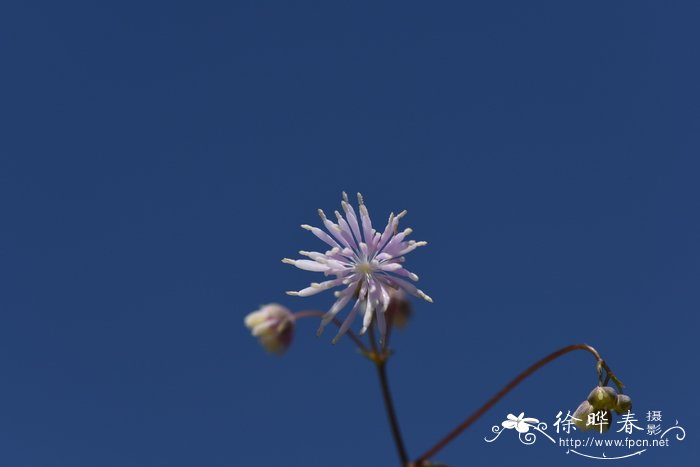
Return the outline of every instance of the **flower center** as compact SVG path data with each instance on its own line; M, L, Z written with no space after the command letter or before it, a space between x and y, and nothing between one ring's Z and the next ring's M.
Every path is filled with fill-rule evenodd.
M358 263L356 267L356 271L362 274L371 274L374 270L373 266L368 262L367 261L363 261L363 262Z

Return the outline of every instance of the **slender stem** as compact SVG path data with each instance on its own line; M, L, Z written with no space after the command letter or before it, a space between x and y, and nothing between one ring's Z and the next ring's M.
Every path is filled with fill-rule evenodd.
M381 353L378 352L378 347L374 330L374 322L372 322L369 328L370 342L373 352L371 360L375 363L377 369L384 403L389 421L392 434L402 466L408 466L409 459L401 433L388 382L386 366L390 353L383 347Z
M390 354L384 345L380 353L376 340L374 329L374 322L369 326L370 343L372 350L370 351L352 331L348 330L346 333L366 356L375 363L378 373L383 399L394 440L402 466L408 466L409 459L400 430L397 417L388 383L386 368L386 364ZM294 314L295 319L311 317L320 317L326 314L324 312L315 310L305 310ZM342 323L334 318L332 321L336 326L341 327Z
M417 466L421 466L427 460L431 458L477 420L502 398L529 376L542 367L563 355L576 350L583 350L589 352L596 358L598 365L606 370L606 372L616 383L621 390L622 384L615 376L596 350L592 347L586 344L573 344L558 350L541 359L521 373L458 426L449 433L431 448L419 457L416 460L412 465Z
M409 459L400 430L390 391L388 384L388 380L386 370L387 359L382 359L376 362L383 398L389 420L392 433L394 440L402 466L407 466L409 462Z
M300 312L294 313L295 320L298 319L312 317L321 317L325 315L325 312L314 310L306 310ZM369 354L369 350L367 348L358 337L351 330L347 330L346 335L352 339L359 349L363 354ZM339 329L342 324L340 321L334 318L332 321Z

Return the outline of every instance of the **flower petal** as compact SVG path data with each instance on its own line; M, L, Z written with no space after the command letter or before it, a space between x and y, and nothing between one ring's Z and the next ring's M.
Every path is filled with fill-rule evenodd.
M335 302L328 312L326 312L322 318L321 326L317 332L320 334L325 326L332 321L335 316L348 302L352 296L352 294L347 292L352 286L344 290L339 297Z
M311 296L342 284L344 278L340 278L332 280L326 281L319 283L313 283L308 287L297 292L292 291L286 293L289 295L293 295L303 297Z
M306 224L302 224L301 227L312 232L315 236L332 247L342 249L342 247L333 239L329 235L319 228L315 227Z
M515 428L516 424L516 422L511 420L507 420L502 422L502 426L507 429L511 429Z
M348 242L353 249L357 249L357 244L353 236L350 226L337 210L335 212L338 223L338 225L341 229L341 233Z
M364 204L362 196L359 192L358 194L358 198L360 214L365 243L370 243L373 237L372 230L372 225L368 210Z
M416 287L412 284L404 280L394 276L385 275L381 278L396 288L400 288L413 295L422 298L427 301L432 303L432 298L427 295L421 290Z
M343 200L341 203L341 205L346 214L346 217L354 235L357 241L357 242L361 241L361 236L356 214L353 207L348 201L347 194L343 193Z
M329 266L320 263L316 261L308 260L293 260L285 258L283 262L287 264L292 264L300 269L315 272L324 272L330 270Z
M530 425L526 424L527 423L518 422L515 427L518 432L521 433L526 433L529 431Z
M343 322L338 332L332 341L333 344L337 343L337 342L347 331L354 320L361 306L361 300L357 300L355 304Z

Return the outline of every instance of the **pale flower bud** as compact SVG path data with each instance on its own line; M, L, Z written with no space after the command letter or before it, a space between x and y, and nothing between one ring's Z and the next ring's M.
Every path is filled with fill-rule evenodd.
M593 426L587 425L588 415L594 412L595 410L591 404L585 399L578 407L572 416L574 418L573 422L580 430L584 431L589 430Z
M616 399L616 405L614 409L617 414L621 415L631 410L632 406L632 401L630 397L624 394L619 394Z
M280 354L284 353L291 343L294 331L295 317L287 308L275 303L263 306L258 310L247 315L244 320L245 326L249 328L253 336L257 338L266 350L272 353Z
M587 401L583 401L576 410L572 416L574 425L582 431L588 431L593 430L601 432L605 432L609 429L612 422L612 414L607 410L597 409Z
M612 387L606 386L604 387L598 386L592 390L587 399L590 404L597 410L611 410L615 408L617 400L617 392Z

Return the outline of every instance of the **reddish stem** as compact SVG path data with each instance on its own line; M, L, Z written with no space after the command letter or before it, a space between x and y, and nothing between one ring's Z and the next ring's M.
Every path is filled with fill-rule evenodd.
M591 353L596 359L602 368L606 370L607 374L614 378L614 375L597 351L592 347L586 344L573 344L556 351L541 359L521 373L458 426L450 432L430 449L416 459L412 465L417 467L423 465L425 461L431 458L477 420L507 394L529 376L542 367L563 355L576 350L583 350Z

